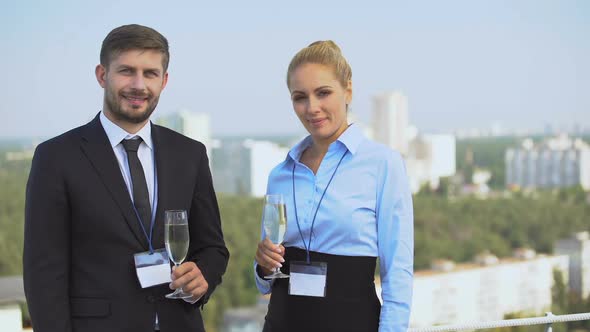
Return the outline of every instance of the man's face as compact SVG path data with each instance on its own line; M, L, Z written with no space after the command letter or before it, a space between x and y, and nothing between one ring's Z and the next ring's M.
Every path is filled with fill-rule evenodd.
M168 76L167 72L164 72L162 61L163 56L160 52L151 50L128 50L114 56L106 69L103 65L98 65L96 69L96 75L100 85L104 88L104 111L116 122L135 124L146 122L157 106L160 94L166 85Z

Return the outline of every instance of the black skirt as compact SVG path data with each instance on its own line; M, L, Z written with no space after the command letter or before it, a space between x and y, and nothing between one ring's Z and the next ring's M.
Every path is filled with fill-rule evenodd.
M329 331L350 332L378 331L380 310L381 306L375 291L374 278L376 262L376 257L345 256L325 254L311 251L310 256L312 262L324 262L328 264L327 273L326 294L324 298L304 296L288 295L289 279L278 279L274 281L263 332L303 331L308 332L318 331L325 332ZM281 269L284 273L289 273L289 261L306 261L306 251L301 249L288 247L284 256L285 260Z

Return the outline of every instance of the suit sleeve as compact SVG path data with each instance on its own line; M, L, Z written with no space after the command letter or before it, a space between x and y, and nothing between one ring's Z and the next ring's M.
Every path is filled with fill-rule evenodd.
M35 332L71 331L69 293L68 289L69 281L70 243L70 211L64 177L57 164L59 159L49 145L43 144L36 149L26 190L24 244L23 263L23 273L25 293L33 325Z
M213 186L209 163L204 146L200 145L202 147L199 154L201 157L198 166L198 170L195 188L192 203L190 215L191 235L191 260L195 262L203 274L208 283L209 288L206 294L196 303L201 306L205 304L216 287L221 283L221 279L226 269L229 257L229 253L224 242L219 211L218 204Z

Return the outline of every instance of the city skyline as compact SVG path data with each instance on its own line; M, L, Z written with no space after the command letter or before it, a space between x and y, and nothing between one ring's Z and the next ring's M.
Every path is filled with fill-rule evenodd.
M582 1L520 1L487 1L475 3L466 1L406 3L401 1L368 3L354 6L303 1L294 6L263 2L251 4L199 4L181 1L166 7L157 2L93 3L31 1L6 5L0 13L4 53L0 54L9 78L1 81L0 137L50 137L85 123L101 109L103 92L96 82L94 72L102 40L111 29L122 24L137 23L154 27L168 37L171 47L170 82L161 97L155 117L165 116L181 109L210 114L212 136L302 134L304 130L293 113L285 81L286 67L294 53L314 40L331 39L337 42L352 66L354 94L351 109L357 119L366 124L372 123L373 98L383 92L400 91L408 97L409 122L422 132L451 133L461 129L502 127L508 130L524 129L541 131L548 126L558 130L565 127L590 129L590 76L589 3Z

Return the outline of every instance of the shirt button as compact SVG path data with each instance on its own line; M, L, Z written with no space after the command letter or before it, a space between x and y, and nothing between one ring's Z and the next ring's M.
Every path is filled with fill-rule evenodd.
M155 303L156 299L153 295L149 295L148 297L147 295L147 301L150 303Z

